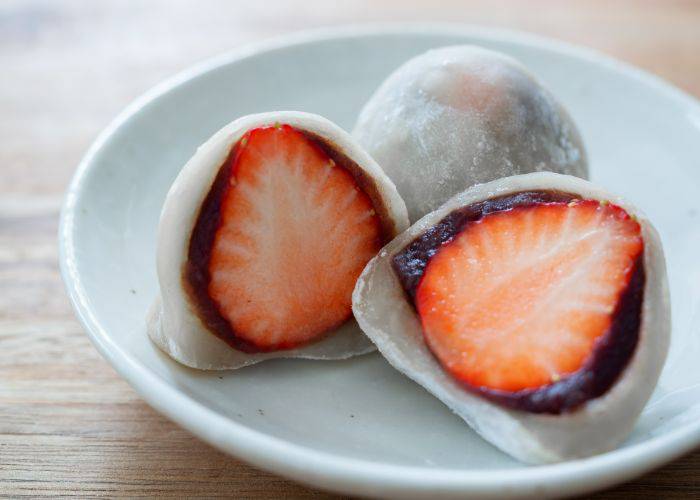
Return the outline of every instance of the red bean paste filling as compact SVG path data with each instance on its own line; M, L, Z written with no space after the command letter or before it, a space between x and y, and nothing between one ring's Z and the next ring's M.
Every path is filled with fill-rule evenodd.
M182 276L183 286L197 315L209 331L235 349L250 354L265 352L269 351L237 335L227 320L221 315L216 304L209 295L208 289L211 278L209 270L211 251L217 231L222 223L221 205L228 187L232 169L237 162L238 152L237 142L220 168L208 194L201 205L189 242L188 258L183 267ZM306 131L297 129L302 133L338 165L350 172L358 185L370 198L381 223L383 245L391 240L398 232L381 197L379 189L374 180L368 175L352 160L326 139ZM325 338L321 336L312 342Z
M459 383L468 390L506 407L531 413L558 414L574 411L589 400L599 397L606 393L618 379L630 361L638 343L645 281L643 251L636 260L628 286L620 293L609 330L597 340L591 356L580 369L555 382L539 387L513 392L473 386L464 382ZM410 243L392 258L392 266L411 304L415 307L415 298L417 287L428 263L442 245L450 241L470 223L496 212L548 203L565 203L582 198L574 194L557 191L525 191L486 200L455 210Z

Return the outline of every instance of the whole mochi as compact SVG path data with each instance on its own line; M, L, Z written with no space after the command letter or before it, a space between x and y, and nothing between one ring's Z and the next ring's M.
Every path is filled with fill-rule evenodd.
M588 178L586 155L579 132L567 112L548 90L519 62L503 54L475 46L463 45L431 50L406 62L387 78L362 109L353 133L357 140L376 160L395 184L406 205L412 222L435 209L453 195L473 185L512 175L541 171L549 171Z

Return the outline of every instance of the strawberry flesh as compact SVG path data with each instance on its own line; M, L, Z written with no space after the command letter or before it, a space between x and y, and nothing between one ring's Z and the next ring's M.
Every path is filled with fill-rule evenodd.
M577 198L574 194L556 191L527 191L486 200L455 210L406 246L403 250L395 255L393 259L393 265L403 288L409 296L412 302L415 298L415 291L429 261L432 257L443 244L448 242L468 224L476 221L492 213L509 210L516 207L528 207L543 203L567 203Z
M643 247L639 225L619 207L580 198L573 194L555 191L528 191L495 198L455 210L394 256L392 264L401 284L422 321L426 344L446 371L465 388L508 407L528 412L556 414L574 410L587 401L602 395L613 385L629 362L638 343L644 285ZM599 273L608 291L601 303L594 303L594 311L561 312L548 306L533 318L526 313L543 301L541 295L551 281L558 285L559 275L576 277L574 271L585 273L561 293L573 293L571 303L591 307L586 298L587 289L579 283L593 275L581 264L582 244L554 248L555 261L549 260L533 267L519 265L525 257L541 254L532 250L534 236L545 242L558 243L559 222L580 220L583 238L590 238L587 231L597 231L605 237L600 241L612 244L612 257L600 257L594 252L585 256L596 270L596 258L605 258L610 267ZM511 263L520 270L518 277L508 274ZM533 227L524 227L523 220L540 220ZM620 230L623 244L617 244L620 235L601 232ZM595 217L601 217L606 228L599 228Z
M292 349L318 340L351 318L351 294L356 280L364 266L388 238L381 202L363 189L371 185L358 166L327 142L322 142L288 125L252 129L236 144L220 170L201 208L191 236L188 259L184 270L183 281L200 318L210 331L236 349L250 353Z

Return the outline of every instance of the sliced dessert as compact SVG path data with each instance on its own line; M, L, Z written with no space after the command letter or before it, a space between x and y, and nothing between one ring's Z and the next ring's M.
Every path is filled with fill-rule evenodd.
M629 205L583 180L557 174L541 173L503 179L465 191L398 237L369 264L354 293L354 312L362 327L392 364L429 389L496 445L524 461L543 462L585 456L612 448L626 436L653 388L666 354L669 332L669 314L664 262L658 237L650 224ZM392 321L382 321L382 313L392 315Z
M150 336L178 361L200 368L233 368L271 357L341 358L371 350L372 346L351 321L351 295L357 278L368 261L407 224L405 209L392 184L368 156L354 146L348 135L319 116L296 113L275 113L248 117L234 122L207 142L181 172L166 199L159 229L158 268L163 307L154 312Z

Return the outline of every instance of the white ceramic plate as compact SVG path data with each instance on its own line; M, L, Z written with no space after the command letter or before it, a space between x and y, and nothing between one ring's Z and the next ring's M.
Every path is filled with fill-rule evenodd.
M125 110L96 141L80 165L67 194L60 231L62 273L76 312L97 348L126 380L155 408L212 445L260 467L317 487L359 495L417 497L557 496L588 492L631 478L687 452L700 443L700 115L696 101L650 75L585 50L530 36L449 25L411 26L336 29L298 35L236 51L193 68L154 89ZM234 372L212 373L190 370L172 361L149 342L144 330L144 314L158 292L154 261L158 213L169 185L197 146L223 125L244 114L288 108L319 113L350 130L360 107L385 76L403 61L431 47L458 43L473 43L512 54L546 82L568 108L579 125L590 154L593 180L629 198L646 211L661 233L668 259L673 305L674 332L670 355L657 390L626 443L618 450L589 459L538 467L520 465L477 437L459 418L417 385L393 370L377 353L336 363L288 360L267 362Z

